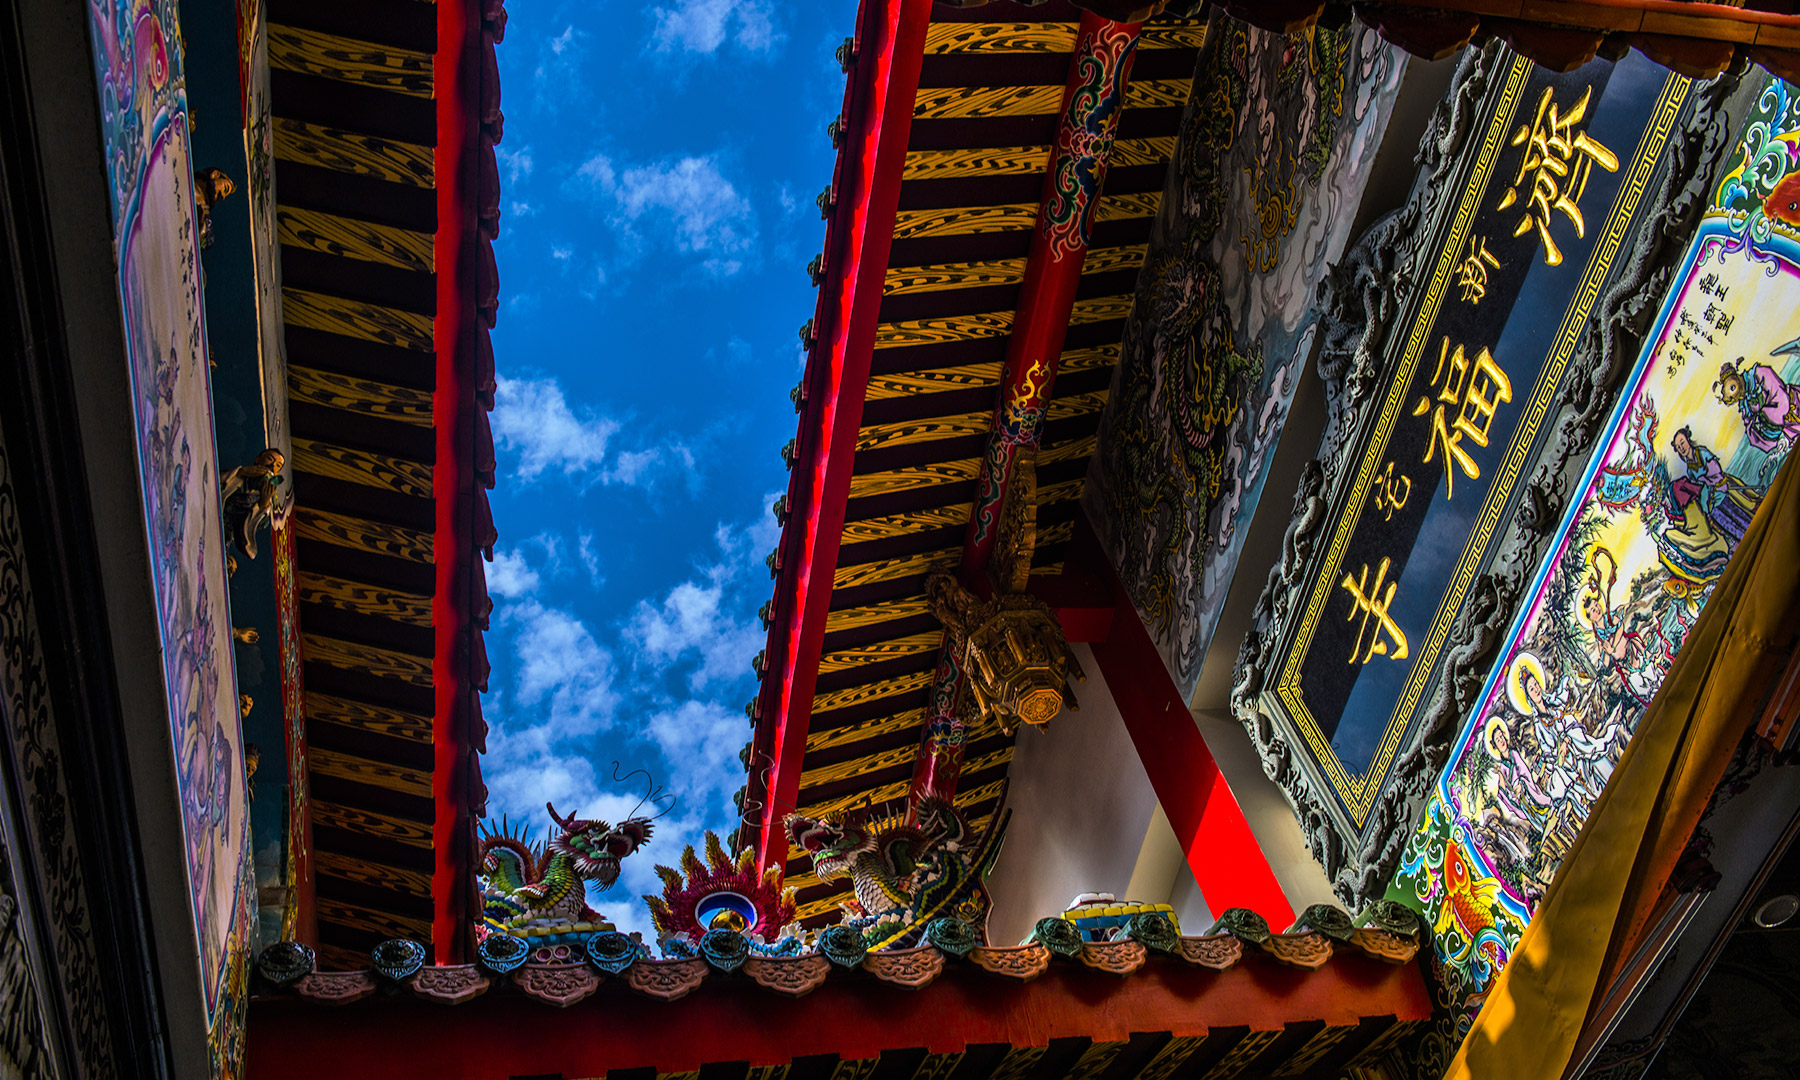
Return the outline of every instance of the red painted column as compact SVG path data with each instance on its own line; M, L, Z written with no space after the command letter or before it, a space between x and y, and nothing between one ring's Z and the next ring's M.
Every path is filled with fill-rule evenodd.
M469 682L474 493L474 372L476 244L474 154L479 93L475 46L480 43L479 10L474 0L438 0L438 48L433 60L438 140L434 155L438 224L435 245L437 297L433 334L436 357L436 385L433 398L435 461L433 474L435 575L434 632L433 798L435 802L432 951L435 964L462 963L470 927L467 897L467 875L470 843L467 781L469 746L467 731L471 691Z
M817 338L806 373L808 415L789 493L791 516L780 551L795 567L795 591L777 598L767 675L759 702L770 742L753 747L758 759L770 762L762 785L763 817L755 840L759 868L785 861L787 847L780 824L786 813L795 809L806 736L870 367L932 0L864 0L859 19L846 148L840 159L835 213L828 233L826 281L815 326Z
M1123 587L1114 582L1119 604L1108 637L1091 645L1093 655L1209 909L1216 914L1233 907L1252 908L1278 930L1291 924L1295 915L1244 815Z
M959 572L964 585L981 596L993 592L985 572L995 542L1002 503L1020 453L1037 450L1086 254L1094 211L1099 198L1135 52L1139 25L1115 23L1086 12L1082 18L1062 105L1062 117L1022 282L986 454L983 459ZM957 713L965 678L945 636L942 644L910 794L912 805L925 795L952 796L958 780L967 735Z

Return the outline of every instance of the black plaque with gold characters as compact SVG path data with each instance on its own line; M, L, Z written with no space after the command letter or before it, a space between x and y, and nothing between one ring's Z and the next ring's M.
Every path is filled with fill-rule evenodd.
M1313 534L1309 560L1289 595L1284 625L1262 629L1276 644L1262 663L1256 709L1272 720L1336 830L1357 851L1401 749L1416 739L1421 710L1442 668L1453 622L1468 604L1546 444L1566 385L1577 377L1576 348L1647 221L1653 187L1666 170L1671 138L1694 96L1692 83L1636 56L1556 74L1504 53L1493 64L1478 116L1443 185L1400 307L1378 358L1380 372L1349 441L1322 451L1332 459L1328 514Z

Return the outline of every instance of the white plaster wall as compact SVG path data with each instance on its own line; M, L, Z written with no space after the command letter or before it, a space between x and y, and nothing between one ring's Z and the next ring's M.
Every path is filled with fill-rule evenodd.
M1112 892L1122 899L1173 903L1185 933L1204 931L1212 922L1173 832L1162 813L1132 741L1087 645L1074 646L1088 680L1075 686L1079 711L1065 711L1043 731L1025 729L1018 733L1007 806L1013 812L1005 843L988 884L995 903L989 919L989 941L1010 945L1024 939L1038 919L1060 913L1077 894L1090 891Z
M1289 903L1296 915L1314 903L1338 903L1322 866L1312 857L1292 806L1280 788L1268 778L1242 724L1226 710L1194 710L1195 721Z

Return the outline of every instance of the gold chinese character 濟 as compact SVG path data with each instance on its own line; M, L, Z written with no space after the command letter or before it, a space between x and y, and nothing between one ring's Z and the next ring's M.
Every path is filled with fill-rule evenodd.
M1340 586L1351 594L1354 605L1347 619L1355 619L1360 612L1362 618L1355 647L1350 658L1350 664L1366 663L1376 655L1387 655L1397 661L1409 656L1406 635L1388 614L1397 590L1397 582L1385 582L1392 561L1384 556L1378 566L1373 587L1369 587L1369 565L1364 563L1359 579L1346 573ZM1372 617L1377 623L1370 633L1369 622ZM1367 635L1368 647L1365 652L1362 644Z
M1485 297L1489 268L1499 269L1502 265L1487 249L1484 238L1472 236L1469 241L1467 255L1458 267L1458 284L1462 290L1461 299L1476 306Z
M1520 198L1520 188L1530 178L1523 214L1513 234L1519 237L1535 227L1544 246L1546 265L1558 266L1564 257L1549 233L1552 211L1560 211L1573 223L1577 237L1585 237L1585 223L1579 204L1594 164L1616 173L1619 159L1611 150L1575 127L1585 119L1593 88L1589 86L1572 108L1564 112L1553 101L1551 87L1543 90L1533 122L1519 127L1510 144L1524 147L1516 177L1496 208L1504 211Z
M1376 508L1385 512L1384 521L1391 521L1394 511L1404 507L1411 490L1410 478L1404 475L1395 478L1395 465L1390 461L1385 465L1385 470L1376 476L1376 489L1373 499Z
M1465 437L1479 447L1487 447L1491 428L1498 406L1513 399L1510 380L1485 346L1471 358L1460 343L1452 350L1447 336L1441 344L1439 361L1431 385L1440 388L1434 400L1430 395L1421 395L1413 411L1414 417L1432 413L1430 442L1422 462L1432 462L1440 444L1443 448L1447 499L1453 497L1454 466L1472 480L1480 477L1479 466L1462 444Z

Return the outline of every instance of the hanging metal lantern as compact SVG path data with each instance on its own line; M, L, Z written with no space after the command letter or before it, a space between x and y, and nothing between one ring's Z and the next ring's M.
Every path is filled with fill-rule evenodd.
M1022 723L1042 728L1065 708L1077 708L1069 680L1084 681L1085 677L1051 607L1026 591L1035 541L1035 470L1030 455L1020 457L1003 512L993 558L994 576L1001 591L982 601L951 574L939 571L927 579L926 592L931 608L950 634L950 645L967 677L973 706L982 718L994 718L1004 733L1011 735Z

